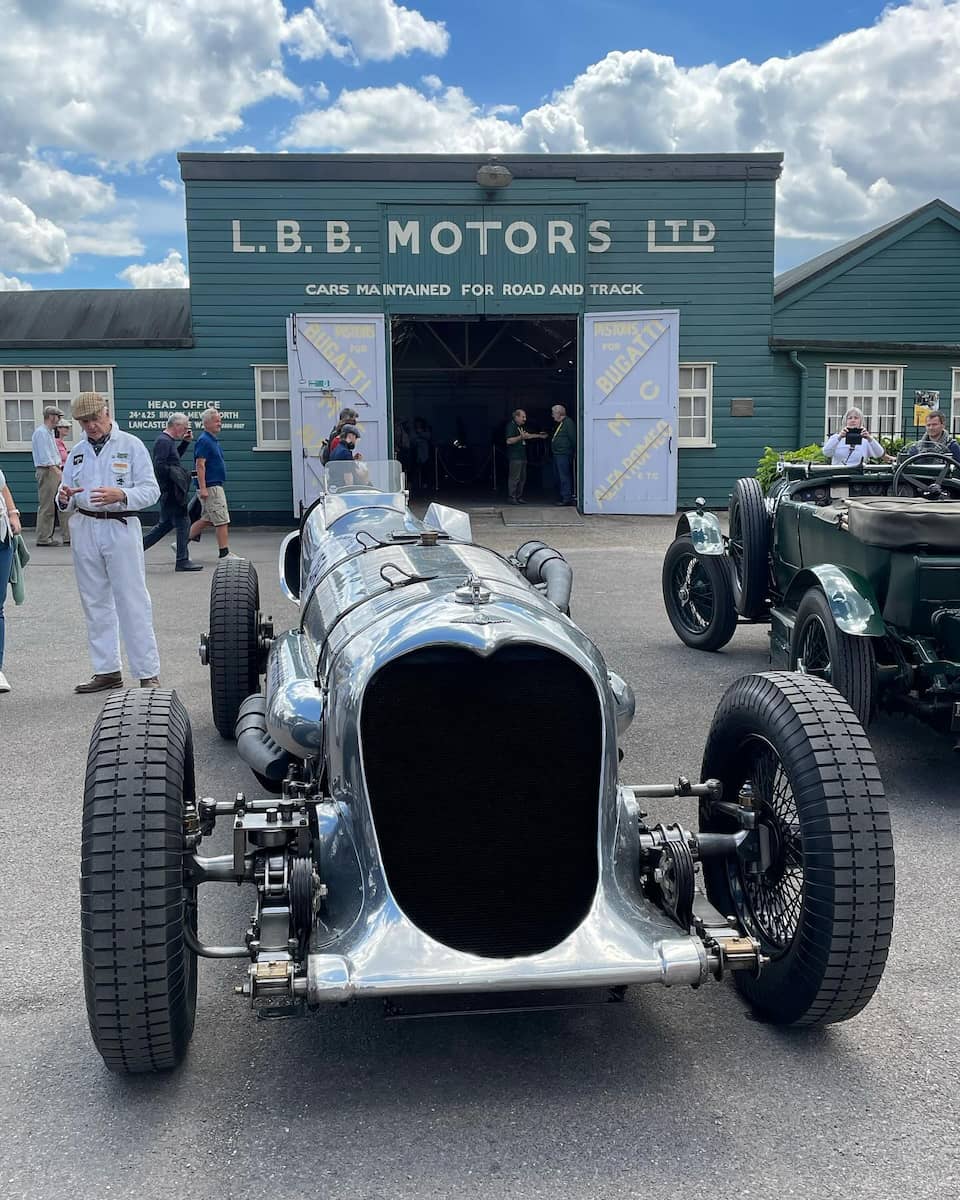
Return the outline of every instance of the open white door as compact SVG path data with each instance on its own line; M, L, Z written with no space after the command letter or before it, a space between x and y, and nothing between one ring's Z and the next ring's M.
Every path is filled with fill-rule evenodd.
M677 415L679 312L671 310L585 314L583 338L583 511L587 513L642 514L673 514L676 510L677 484Z
M384 314L351 314L333 315L312 313L292 315L287 322L287 343L291 414L291 441L294 513L309 505L317 497L323 468L320 458L321 443L334 426L342 408L351 407L359 411L360 451L367 460L375 461L388 459L387 368Z

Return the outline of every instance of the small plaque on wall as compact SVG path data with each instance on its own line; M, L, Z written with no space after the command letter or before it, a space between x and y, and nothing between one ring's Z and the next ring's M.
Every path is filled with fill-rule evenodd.
M731 398L730 415L734 417L752 417L755 415L754 410L754 398Z

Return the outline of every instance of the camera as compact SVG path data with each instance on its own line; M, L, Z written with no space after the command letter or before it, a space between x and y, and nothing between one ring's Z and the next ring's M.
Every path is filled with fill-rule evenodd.
M861 445L863 438L863 432L862 428L847 428L845 432L845 443L852 446Z

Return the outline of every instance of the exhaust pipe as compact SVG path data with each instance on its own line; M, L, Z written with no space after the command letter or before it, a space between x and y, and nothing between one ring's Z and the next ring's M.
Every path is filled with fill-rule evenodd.
M281 785L290 764L290 755L274 741L267 730L266 719L266 697L261 693L255 693L247 698L241 705L235 729L237 752L246 764L260 777L269 783Z
M569 616L573 579L572 569L560 552L540 541L530 541L523 544L517 551L515 556L526 579L533 585L543 584L546 588L546 597L563 613Z

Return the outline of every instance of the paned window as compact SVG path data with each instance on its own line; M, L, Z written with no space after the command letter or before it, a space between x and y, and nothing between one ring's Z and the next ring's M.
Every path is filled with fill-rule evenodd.
M285 366L255 366L258 447L264 449L290 449L290 409L288 371Z
M842 428L844 415L851 408L857 407L863 412L865 425L874 436L894 437L899 434L901 403L901 366L875 366L851 364L828 365L827 370L825 432L828 437Z
M79 428L71 420L72 399L82 391L95 390L103 394L112 412L113 404L113 370L109 367L18 367L0 368L0 408L2 412L0 423L0 451L27 451L31 449L31 440L34 429L42 423L42 414L45 407L56 406L72 424L64 439L69 445L79 434Z
M712 383L713 363L698 364L681 364L679 368L678 416L679 430L679 444L683 446L708 446L712 444Z

